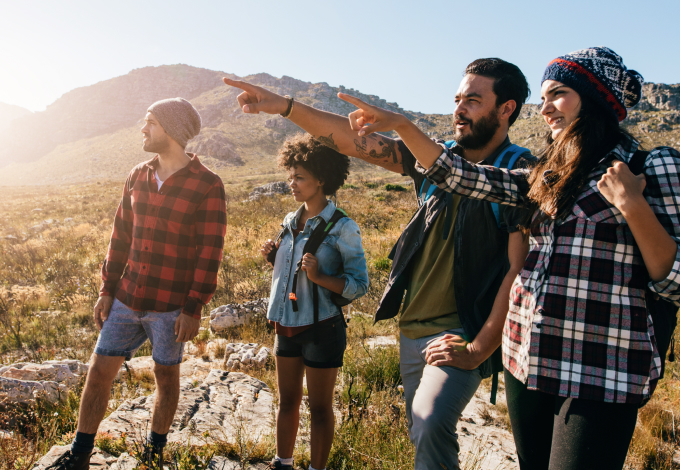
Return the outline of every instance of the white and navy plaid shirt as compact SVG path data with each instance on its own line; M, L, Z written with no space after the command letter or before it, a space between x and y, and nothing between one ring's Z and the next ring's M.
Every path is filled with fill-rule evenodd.
M660 374L661 361L656 346L651 318L646 309L645 292L646 287L680 306L680 251L676 257L671 273L661 282L650 281L642 257L629 228L620 212L601 195L596 184L615 158L627 164L639 145L634 140L626 138L594 167L568 216L557 221L549 219L531 231L529 254L524 267L512 287L509 311L503 334L502 349L504 366L531 389L561 396L619 403L638 403L650 397ZM472 164L446 149L428 171L418 164L419 170L441 188L466 196L511 205L525 204L527 200L529 170L508 170ZM650 152L643 167L646 178L645 198L668 233L680 244L680 153L669 147L660 147Z

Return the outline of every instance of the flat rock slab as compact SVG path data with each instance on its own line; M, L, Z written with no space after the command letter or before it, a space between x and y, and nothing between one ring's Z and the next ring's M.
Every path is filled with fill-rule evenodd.
M519 465L512 433L500 426L495 422L490 422L484 417L490 414L499 414L489 402L489 393L480 388L464 411L457 427L458 440L461 448L461 466L467 468L466 459L471 459L479 462L475 468L482 470L519 470ZM497 403L505 403L504 393L498 392Z
M229 372L213 368L199 386L194 386L195 381L185 377L181 379L179 405L168 436L168 441L189 445L201 445L210 442L214 438L233 442L238 435L251 441L255 441L273 431L274 417L274 401L272 393L265 383L240 372ZM99 431L108 433L116 439L124 432L131 438L140 438L148 433L155 398L155 394L150 396L127 400L100 425Z
M395 336L389 335L391 336L382 336L370 337L365 340L365 345L372 349L382 347L393 346L397 346L397 340Z
M220 369L222 364L222 360L206 361L199 357L185 354L183 361L180 366L180 377L200 381L204 380L213 369ZM133 373L147 372L153 375L154 363L152 356L141 356L132 359L121 367L120 374L124 374L126 365Z

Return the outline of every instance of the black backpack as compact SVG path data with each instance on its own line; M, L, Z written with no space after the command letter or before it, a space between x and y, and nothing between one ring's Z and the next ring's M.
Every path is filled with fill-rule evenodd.
M677 321L678 307L673 303L659 296L647 289L646 294L646 304L652 318L657 348L662 361L661 368L661 373L659 379L663 378L665 370L665 358L670 349L668 356L668 362L675 362L674 348L675 350L675 340L673 336ZM644 164L649 152L641 150L637 150L628 163L628 167L635 176L643 173Z
M326 225L320 222L311 234L303 249L303 258L305 253L315 254L318 249L325 239L332 228L338 221L347 216L346 212L342 209L336 208L335 212ZM297 313L298 309L296 291L299 271L301 270L302 258L297 263L293 279L292 289L289 298L292 303L293 311ZM318 285L314 282L313 285L314 326L318 325L319 313L319 300ZM335 292L331 292L331 301L340 308L350 304L352 301ZM273 265L275 261L276 253L277 249L274 247L266 259ZM285 228L277 235L275 243L282 237L286 229Z

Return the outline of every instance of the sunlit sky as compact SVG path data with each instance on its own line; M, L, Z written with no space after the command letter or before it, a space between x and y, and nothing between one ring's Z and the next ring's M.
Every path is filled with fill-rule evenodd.
M540 100L540 79L548 61L567 52L594 45L607 45L622 56L627 66L637 70L650 82L680 83L680 36L678 32L679 0L635 1L628 0L514 1L452 0L386 1L262 0L232 1L136 1L0 0L0 101L40 111L70 90L115 77L144 66L182 63L242 75L261 72L361 90L395 102L407 109L430 113L451 113L454 93L466 64L479 57L499 57L519 65L530 81L533 103Z

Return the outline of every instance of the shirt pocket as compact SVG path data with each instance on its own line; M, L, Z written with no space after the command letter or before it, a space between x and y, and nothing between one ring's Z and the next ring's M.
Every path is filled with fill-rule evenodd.
M337 276L340 273L342 265L342 260L340 252L337 250L336 246L338 238L336 235L328 234L317 250L316 254L317 260L318 258L319 271L327 275Z
M578 197L572 209L572 213L575 217L587 220L596 223L601 223L618 225L627 224L620 211L607 200L601 193L597 187L598 178L589 181L584 189Z

